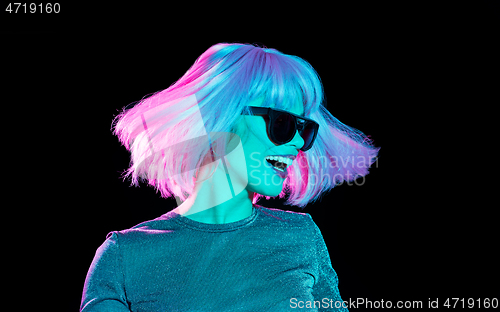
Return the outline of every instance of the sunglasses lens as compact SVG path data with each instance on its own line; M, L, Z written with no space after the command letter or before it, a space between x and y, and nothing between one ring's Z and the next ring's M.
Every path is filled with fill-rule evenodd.
M303 149L309 149L315 134L315 128L313 123L309 122L307 123L306 123L303 129L300 134L304 141L304 144Z
M274 122L273 129L272 129L274 133L276 140L280 140L276 143L283 143L287 142L291 140L295 134L295 123L294 119L291 115L287 114L281 114L277 116Z

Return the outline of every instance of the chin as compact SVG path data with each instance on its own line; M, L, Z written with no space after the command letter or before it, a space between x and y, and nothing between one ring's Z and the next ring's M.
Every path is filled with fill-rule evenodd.
M284 184L285 179L274 174L270 174L271 171L263 170L258 169L250 170L248 173L248 181L249 191L265 196L276 197L282 192Z
M275 197L279 195L282 191L283 187L283 183L280 184L282 185L267 185L269 186L261 185L253 185L251 191L259 194L265 196Z

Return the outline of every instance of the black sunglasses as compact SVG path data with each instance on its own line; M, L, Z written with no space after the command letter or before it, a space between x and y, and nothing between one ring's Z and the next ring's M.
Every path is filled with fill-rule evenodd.
M253 115L267 115L269 118L267 129L268 134L272 142L278 145L284 144L290 142L294 137L297 130L304 141L304 146L300 149L303 151L309 150L312 146L317 135L319 127L319 124L312 120L286 111L277 109L249 106L248 106ZM252 115L248 112L244 111L241 115Z

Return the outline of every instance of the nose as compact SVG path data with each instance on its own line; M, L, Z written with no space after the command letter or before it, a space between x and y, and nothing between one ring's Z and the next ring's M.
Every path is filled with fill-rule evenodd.
M305 143L298 130L297 129L294 137L291 141L287 143L287 145L291 145L295 146L297 150L299 150L303 147Z

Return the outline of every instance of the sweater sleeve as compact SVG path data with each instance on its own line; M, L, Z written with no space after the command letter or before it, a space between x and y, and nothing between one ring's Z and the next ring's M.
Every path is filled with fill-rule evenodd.
M116 233L111 232L107 237L106 241L98 248L87 275L85 281L81 304L80 308L80 312L102 311L111 312L130 312L125 294L124 279L122 261L118 244L118 237Z
M314 298L322 303L319 311L348 311L341 298L338 287L338 278L337 274L333 268L331 262L327 247L325 243L322 235L318 227L311 218L315 232L316 252L317 250L316 258L318 266L318 276L313 287L313 294Z

